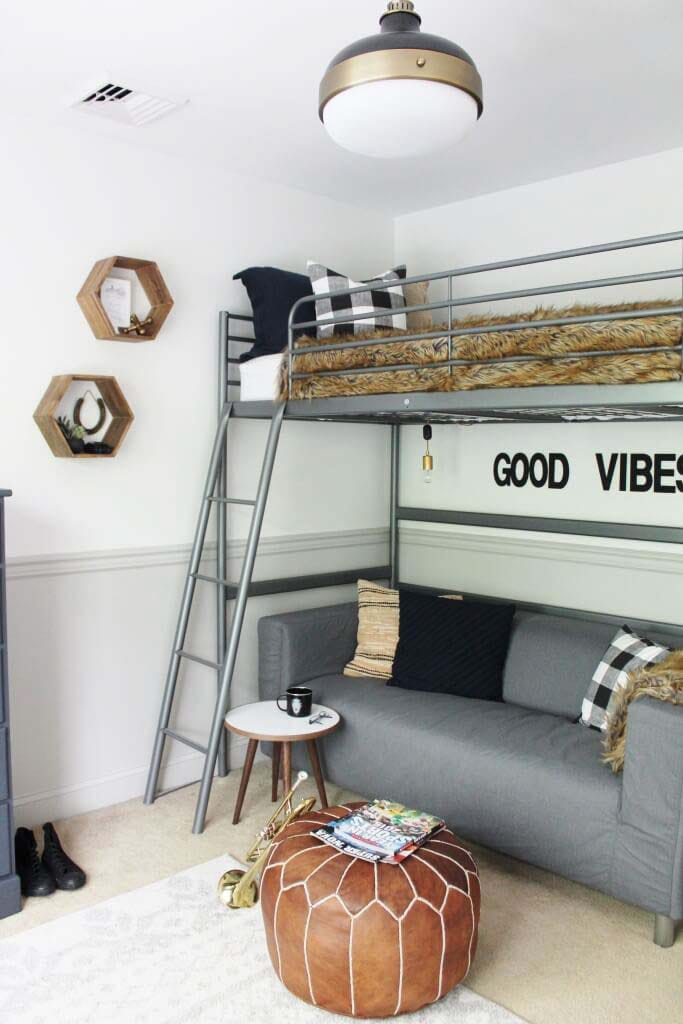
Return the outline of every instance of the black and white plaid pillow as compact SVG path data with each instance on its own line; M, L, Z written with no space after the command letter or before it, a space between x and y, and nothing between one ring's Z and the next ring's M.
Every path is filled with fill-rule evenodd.
M327 326L317 326L317 337L356 334L380 327L406 329L406 314L398 312L394 313L388 311L402 309L406 304L400 281L406 276L406 266L395 268L368 281L357 282L322 265L309 261L307 267L315 296L367 285L367 290L324 298L315 298L316 320L330 319L345 313L352 315L364 314L365 318L349 322L340 322ZM396 282L395 287L373 288L375 284Z
M626 684L629 674L640 668L651 666L662 660L670 653L671 649L639 636L627 627L619 629L594 673L586 696L582 703L581 724L600 730L605 730L608 719L613 710L616 692Z

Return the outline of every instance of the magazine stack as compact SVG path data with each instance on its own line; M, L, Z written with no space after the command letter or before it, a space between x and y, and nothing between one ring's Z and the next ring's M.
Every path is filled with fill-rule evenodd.
M444 821L432 815L386 800L377 799L364 805L346 816L312 830L312 835L347 855L375 863L398 864L421 846L444 826Z

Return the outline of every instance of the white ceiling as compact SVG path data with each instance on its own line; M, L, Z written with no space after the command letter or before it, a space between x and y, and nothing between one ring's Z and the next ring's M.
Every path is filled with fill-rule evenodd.
M105 134L335 198L400 213L683 145L683 2L672 0L417 0L425 30L450 37L472 54L483 77L485 94L485 115L468 138L456 148L433 158L388 162L356 157L337 148L327 137L317 118L317 85L328 61L346 43L375 31L384 3L380 0L131 0L105 4L92 0L35 0L0 5L0 110L77 125L80 132ZM189 97L188 107L141 130L103 122L68 109L68 105L95 75L162 96Z

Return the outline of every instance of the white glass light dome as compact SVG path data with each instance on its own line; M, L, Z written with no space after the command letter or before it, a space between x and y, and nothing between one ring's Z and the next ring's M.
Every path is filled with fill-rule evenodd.
M393 79L362 84L337 94L326 104L324 123L330 137L343 148L367 156L379 158L395 158L421 156L459 142L478 120L478 107L473 97L466 92L440 82Z
M394 158L423 155L458 143L481 115L483 108L481 79L474 63L467 53L448 39L420 32L421 20L411 0L391 0L380 20L381 32L348 45L331 62L320 85L319 114L330 136L336 143L350 151L373 157Z

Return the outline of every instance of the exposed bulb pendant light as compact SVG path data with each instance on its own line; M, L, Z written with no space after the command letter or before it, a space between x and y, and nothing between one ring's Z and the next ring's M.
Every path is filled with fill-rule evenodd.
M319 115L332 139L342 147L367 156L393 158L423 155L458 142L475 123L483 111L481 78L471 57L457 45L444 38L421 32L421 19L410 0L391 0L380 20L381 32L348 45L331 62L320 85Z
M432 438L432 428L430 424L425 424L423 428L423 438L426 443L426 450L422 458L423 482L429 485L432 481L432 477L434 465L433 457L430 451L429 443Z

